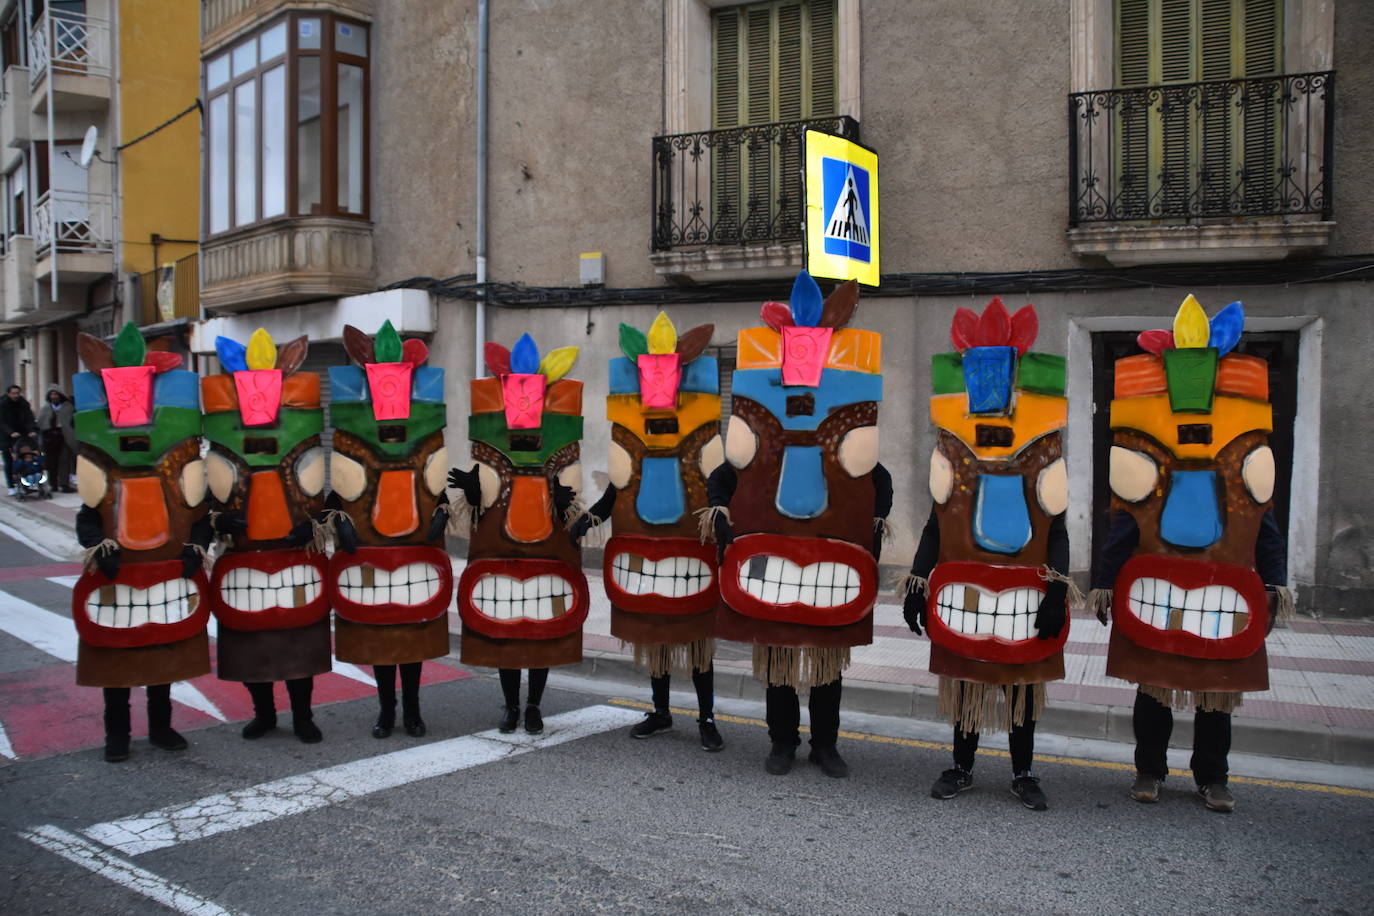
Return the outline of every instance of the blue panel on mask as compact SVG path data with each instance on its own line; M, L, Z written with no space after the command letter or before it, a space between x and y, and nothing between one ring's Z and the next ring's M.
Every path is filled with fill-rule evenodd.
M358 402L370 400L365 371L361 367L349 365L332 367L328 369L330 385L329 398L330 402Z
M444 403L444 370L438 367L424 366L416 366L412 374L412 390L411 397L413 402Z
M776 499L776 507L785 516L802 519L813 518L825 511L827 504L827 492L822 463L822 449L817 446L785 446Z
M1004 554L1017 554L1031 539L1032 529L1024 494L1024 484L1022 476L1004 475L980 475L979 480L973 531L975 541L981 549Z
M102 378L97 372L82 372L73 375L74 410L80 411L106 408L108 403Z
M1173 471L1170 476L1170 487L1160 519L1160 533L1164 540L1179 547L1204 548L1219 540L1223 531L1218 506L1215 471Z
M1015 348L1008 346L971 347L963 351L962 362L969 414L1005 412L1010 405L1012 384L1015 374Z
M186 408L200 410L200 400L199 375L187 370L171 370L155 375L153 385L155 406L165 406Z
M639 382L637 365L624 357L619 357L610 360L608 365L609 375L609 393L613 395L639 394Z
M677 458L664 458L644 457L641 464L641 478L636 501L636 511L642 521L651 524L674 524L681 518L685 510L685 492Z
M712 357L701 356L682 368L682 375L680 385L680 391L698 392L713 394L719 394L719 373L716 359Z
M736 371L733 377L733 393L756 401L776 417L786 430L814 430L836 408L867 401L882 401L882 375L851 370L822 369L820 386L814 388L795 386L783 387L781 380L781 369L751 369ZM809 393L814 396L814 409L811 415L787 416L787 396Z

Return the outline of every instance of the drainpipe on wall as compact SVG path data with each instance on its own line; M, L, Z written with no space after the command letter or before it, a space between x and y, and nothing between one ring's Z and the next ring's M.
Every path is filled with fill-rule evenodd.
M476 134L477 138L476 199L476 283L478 288L475 309L475 325L474 332L475 354L474 378L484 376L484 347L486 335L486 298L484 286L487 278L487 174L488 159L487 138L488 52L489 10L488 0L478 0L478 37Z

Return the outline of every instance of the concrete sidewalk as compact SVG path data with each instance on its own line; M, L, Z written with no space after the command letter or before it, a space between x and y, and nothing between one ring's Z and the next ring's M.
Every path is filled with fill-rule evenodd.
M1235 715L1233 749L1237 752L1350 765L1374 765L1374 621L1324 621L1301 617L1289 629L1276 629L1268 639L1271 689L1250 695ZM860 712L937 720L935 677L928 672L929 642L908 632L894 594L884 594L875 610L875 642L854 650L853 663L845 675L843 708ZM1089 616L1074 615L1065 654L1066 678L1051 685L1041 728L1058 736L1130 741L1133 686L1104 675L1108 631ZM609 633L610 607L597 569L587 569L593 606L584 630L584 662L562 673L623 684L630 695L647 694L647 678L633 667L629 650ZM59 558L74 559L80 551L73 534L79 497L60 493L48 501L26 501L0 497L0 522ZM763 690L750 671L750 647L722 641L716 659L716 693L722 697L762 698ZM1175 736L1183 747L1191 742L1190 715L1178 714Z

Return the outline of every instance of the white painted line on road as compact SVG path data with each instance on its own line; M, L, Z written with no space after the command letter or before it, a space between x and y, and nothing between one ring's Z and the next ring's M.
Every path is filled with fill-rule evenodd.
M350 663L333 660L332 665L332 672L374 687L376 683L375 676Z
M0 605L6 613L0 614L0 629L38 649L65 662L75 663L77 659L77 638L74 625L70 619L6 592L0 590ZM220 721L229 721L213 702L194 686L184 681L172 685L172 697L182 704L196 709Z
M0 533L12 539L33 551L51 559L64 562L70 560L69 556L58 553L37 542L31 535L26 535L5 522L0 522Z
M0 722L0 755L12 759L17 759L17 756L4 728L3 722Z
M61 576L47 577L47 581L69 588L74 589L80 577L74 576Z
M234 916L234 912L142 868L113 855L108 851L53 825L43 825L19 834L23 838L134 892L181 913L191 916Z
M536 736L523 733L503 735L495 729L342 764L95 825L82 831L86 836L125 855L132 856L314 810L373 793L627 726L641 718L640 711L598 704L546 718L544 734Z

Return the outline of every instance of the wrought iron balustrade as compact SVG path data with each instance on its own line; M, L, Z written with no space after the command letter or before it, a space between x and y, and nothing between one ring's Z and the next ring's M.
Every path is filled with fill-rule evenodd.
M1099 222L1313 214L1331 220L1335 71L1082 92L1068 95L1070 157L1070 225Z
M49 71L98 76L110 76L110 28L107 20L61 11L46 11L34 25L28 34L30 77L31 85L36 86Z
M34 206L34 248L38 258L47 255L54 246L60 252L104 253L113 251L112 213L113 203L111 195L76 191L49 190L39 197Z
M850 117L835 117L765 124L656 137L653 141L653 213L652 250L663 251L682 246L714 245L793 241L802 239L804 214L804 164L801 157L803 132L811 128L858 141L860 125Z

